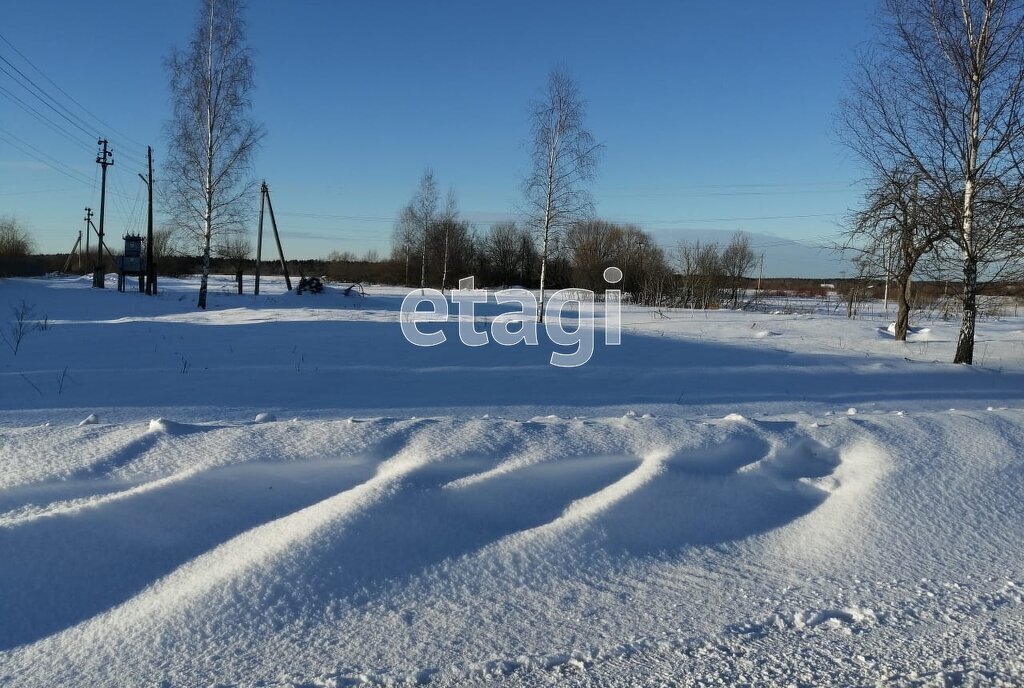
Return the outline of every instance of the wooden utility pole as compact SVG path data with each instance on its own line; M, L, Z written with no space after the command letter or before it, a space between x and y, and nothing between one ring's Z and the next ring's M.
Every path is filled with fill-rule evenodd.
M154 234L153 181L153 166L152 149L149 145L147 149L148 169L148 212L146 254L146 295L153 295L157 294L157 273L154 261L153 246Z
M100 213L98 236L97 265L95 270L93 288L103 288L105 279L103 263L105 207L105 192L107 168L114 164L112 158L112 151L108 150L108 140L100 139L96 144L103 147L96 157L96 162L101 165L102 171Z
M82 238L82 232L79 230L77 239L72 249L62 270L63 273L67 273L75 256L76 252L78 252L80 263L80 257L81 255L79 250Z
M263 180L260 191L260 207L258 219L256 263L255 269L254 294L259 295L261 263L262 259L262 247L264 216L264 207L268 210L278 252L282 271L286 281L287 290L291 291L292 287L272 206L267 183Z
M292 290L291 283L282 247L268 187L264 181L263 187L267 208L269 212L272 227L279 255L282 271L285 277L287 290Z
M91 208L87 207L84 209L86 214L84 221L86 223L85 236L85 255L88 260L90 252L90 241L93 212Z
M265 181L261 183L260 196L260 206L258 220L257 243L256 262L254 274L254 295L259 295L260 278L262 254L263 223L264 213L265 198L267 186Z

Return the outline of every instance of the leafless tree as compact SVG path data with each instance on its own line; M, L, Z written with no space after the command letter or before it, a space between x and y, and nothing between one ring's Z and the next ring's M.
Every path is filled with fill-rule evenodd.
M438 209L438 192L432 169L427 168L424 172L417 190L412 200L402 213L403 218L407 218L410 223L418 229L421 257L421 290L426 288L426 279L427 252L431 229L437 219Z
M264 129L250 117L254 67L247 43L243 0L201 0L202 11L192 40L187 50L175 50L167 61L174 115L165 127L169 142L164 193L169 210L180 225L194 234L202 250L203 264L198 306L205 309L211 252L215 237L240 230L251 211L250 196L255 184L250 175L252 157L264 134Z
M530 171L524 181L525 213L541 240L540 297L538 320L543 321L545 281L551 241L554 235L563 231L573 223L592 214L593 203L584 185L594 177L601 149L585 125L585 105L576 82L563 70L555 69L550 72L546 91L542 99L533 103L531 109L532 146Z
M1024 3L1020 0L885 0L880 39L859 61L851 95L844 103L839 127L845 139L878 176L899 168L916 176L923 194L939 199L944 206L941 216L949 218L948 238L958 249L963 279L962 320L954 362L972 364L980 269L990 276L1010 266L1016 259L1009 237L1019 232L1020 207L1024 192L1020 155L1024 149Z
M440 227L444 240L441 285L441 291L445 291L447 279L449 262L451 234L454 227L458 222L458 214L457 201L454 188L450 188L448 194L445 207L439 221Z
M376 249L369 249L365 252L362 261L370 263L375 263L380 260L379 253Z
M154 230L153 237L153 253L154 261L159 264L162 259L168 258L178 254L177 232L171 227L164 227Z
M858 315L860 306L868 292L871 281L877 277L875 264L870 254L861 254L853 260L856 271L852 279L844 279L838 285L838 292L842 297L846 305L846 315L850 320Z
M738 308L739 292L747 276L753 269L758 259L752 250L749 237L744 232L737 232L721 253L721 270L729 292L729 296L733 309Z
M941 199L929 199L921 196L916 176L901 170L891 170L866 193L864 207L856 213L851 227L845 234L844 248L858 251L862 264L874 266L869 271L882 274L887 281L891 279L896 284L897 316L895 323L895 340L905 341L909 330L912 281L921 259L945 237L949 221L935 215L942 210Z
M253 251L251 242L248 237L238 234L234 234L223 238L216 248L216 252L217 256L226 260L237 274L243 272L246 264L249 260Z
M589 220L575 223L568 228L565 234L565 245L572 268L573 285L593 291L603 291L604 282L603 273L606 268L618 262L617 258L622 257L623 233L621 227L603 220Z
M481 246L481 251L490 269L493 278L503 285L510 284L517 274L518 270L519 238L519 229L514 222L495 223L484 237Z
M614 223L601 220L588 220L573 224L566 232L565 247L572 272L573 284L600 293L610 288L621 289L627 297L637 304L658 305L663 298L667 279L670 273L664 254L652 237L635 225ZM605 269L614 266L623 271L623 281L613 286L605 281L604 274Z
M327 257L327 260L331 262L353 262L357 261L357 255L351 251L339 251L335 250L330 252Z
M397 261L404 262L405 268L405 285L410 286L410 265L412 256L418 246L417 237L419 232L415 215L411 206L404 207L399 218L395 223L392 234L392 259Z
M19 222L14 217L0 217L0 258L17 258L30 255L34 249L34 242L31 236Z
M491 277L497 284L506 285L517 283L524 286L529 280L536 257L536 250L531 232L527 229L520 227L514 222L494 223L480 242L481 257L489 270Z
M720 302L723 282L723 275L721 253L716 243L702 244L698 242L690 243L682 242L677 250L677 265L680 276L680 282L676 300L679 306L703 309L714 307Z

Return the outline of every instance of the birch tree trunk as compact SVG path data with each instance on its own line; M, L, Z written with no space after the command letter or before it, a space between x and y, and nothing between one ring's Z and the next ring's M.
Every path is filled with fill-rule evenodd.
M443 265L441 284L441 291L444 292L446 285L446 281L448 268L449 252L450 222L445 222L444 250Z
M973 222L974 218L977 165L980 142L981 90L981 77L978 66L971 74L970 95L970 112L965 165L965 180L963 192L962 236L960 244L964 278L962 305L962 321L953 363L972 364L976 321L977 279L977 257L974 251L975 242ZM985 31L984 27L974 49L976 65L983 64L983 60L979 54L985 44Z

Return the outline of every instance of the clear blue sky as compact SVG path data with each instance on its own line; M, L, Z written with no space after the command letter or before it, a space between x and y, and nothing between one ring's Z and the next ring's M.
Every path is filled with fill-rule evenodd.
M290 257L317 256L336 249L387 253L393 218L413 193L423 168L432 165L442 187L455 186L463 215L481 223L513 212L527 161L527 102L538 94L552 65L564 65L576 77L588 102L590 128L606 147L594 193L600 217L639 223L671 246L683 229L741 230L812 241L835 235L845 212L857 202L858 165L833 134L833 120L856 46L869 37L875 2L799 0L708 2L669 0L662 2L543 1L345 2L330 0L284 3L256 0L248 9L250 42L256 49L255 114L269 132L256 161L257 175L269 181ZM163 60L173 46L187 44L199 9L196 1L54 0L36 3L6 3L1 33L61 88L111 126L95 128L112 142L116 161L109 174L108 233L143 228L142 144L153 143L158 166L167 145L160 132L170 109ZM86 205L99 209L95 137L78 131L0 72L0 85L73 133L73 142L47 128L0 93L0 215L15 215L30 227L42 251L66 251L74 241ZM64 97L0 40L0 53L60 99ZM10 140L81 179L70 179L11 146Z

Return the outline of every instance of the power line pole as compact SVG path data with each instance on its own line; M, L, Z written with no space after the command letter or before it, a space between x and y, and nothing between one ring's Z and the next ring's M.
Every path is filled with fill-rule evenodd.
M257 242L256 261L254 275L254 295L259 295L261 270L263 229L264 209L266 200L267 186L264 180L261 185L260 194L260 205L258 221Z
M80 262L81 253L80 248L82 236L82 232L79 230L77 239L66 261L62 270L62 273L68 273L77 251Z
M114 164L112 158L112 151L108 150L108 140L100 139L96 144L103 147L96 157L96 162L101 165L102 171L100 214L98 235L97 266L94 275L94 287L103 289L105 279L103 263L104 235L105 203L105 192L107 168Z
M148 176L138 175L148 186L148 215L146 248L145 293L152 296L157 293L156 278L156 272L153 255L153 237L154 227L153 204L153 179L152 156L152 147L147 146Z
M274 213L272 206L269 189L265 181L263 183L264 194L278 251L282 270L286 283L287 290L291 291L292 287L281 243Z
M87 207L84 209L86 214L84 221L86 223L85 236L85 254L87 261L90 253L90 241L91 231L93 212L91 208Z
M153 252L154 228L154 215L153 192L154 183L153 172L153 159L151 146L148 146L148 175L149 179L148 190L148 212L147 235L147 270L146 293L154 296L157 292L157 276Z

